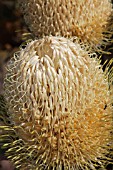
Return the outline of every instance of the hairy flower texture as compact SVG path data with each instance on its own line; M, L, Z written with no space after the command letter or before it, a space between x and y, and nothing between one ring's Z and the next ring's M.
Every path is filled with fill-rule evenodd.
M110 149L112 144L111 134L112 128L112 107L108 82L108 77L107 68L105 73L103 72L98 60L95 58L90 58L90 55L82 49L80 45L65 38L48 36L42 39L36 40L31 42L23 49L13 57L8 65L8 69L5 81L5 97L7 102L10 125L6 125L3 127L6 134L10 134L2 137L3 139L10 136L11 142L5 143L4 147L8 147L7 152L8 156L14 163L17 168L23 170L64 170L62 169L69 170L90 170L88 169L96 170L98 166L105 168L105 166L111 159L107 158L107 154Z
M22 9L24 16L25 20L31 31L35 36L39 37L43 37L43 35L59 35L65 37L72 37L76 36L79 37L80 41L84 42L86 44L95 49L100 47L100 45L105 45L109 40L110 39L113 26L108 24L110 21L110 17L112 13L112 5L110 0L23 0L18 0L19 2L20 8Z
M7 110L4 99L3 95L0 95L0 126L4 125L4 122L6 122L6 119L5 119L7 115ZM4 132L2 131L4 130L0 129L0 135Z

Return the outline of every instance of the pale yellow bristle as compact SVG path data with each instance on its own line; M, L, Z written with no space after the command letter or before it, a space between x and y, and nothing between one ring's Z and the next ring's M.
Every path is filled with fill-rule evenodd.
M102 68L96 58L90 58L88 53L83 50L82 49L79 44L72 42L66 38L54 37L45 37L42 39L33 41L30 43L16 55L12 58L7 68L7 72L5 80L5 97L8 107L8 112L10 119L11 125L7 127L4 127L4 130L9 131L9 136L16 134L17 137L12 137L7 153L10 159L14 162L17 169L25 170L26 168L32 170L48 169L57 170L73 170L81 168L85 170L89 169L96 170L96 164L103 168L105 166L103 162L107 162L106 153L107 155L107 148L110 148L112 124L112 107L110 98L110 94L107 77L107 72L103 73Z
M37 37L43 37L44 35L48 36L49 35L54 35L54 36L58 35L66 37L72 37L77 36L83 43L87 44L91 47L96 50L99 49L103 44L103 46L107 43L108 43L110 38L112 34L112 26L108 23L112 23L110 21L110 17L112 14L112 5L110 0L81 0L47 0L49 1L41 0L19 0L20 7L23 12L25 20L32 33Z

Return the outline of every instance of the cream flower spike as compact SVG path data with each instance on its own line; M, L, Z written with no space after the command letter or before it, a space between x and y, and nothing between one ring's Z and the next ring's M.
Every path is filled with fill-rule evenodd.
M30 42L28 45L13 57L8 65L8 68L5 80L5 98L7 102L9 119L10 119L10 124L3 127L5 133L7 134L1 137L8 140L8 143L4 144L4 147L8 147L7 152L8 158L13 161L17 169L22 170L71 170L80 169L87 170L89 169L96 170L98 165L103 169L108 161L107 153L111 146L112 117L112 106L110 100L110 94L107 77L108 79L107 73L103 72L98 60L95 58L90 58L87 52L84 51L79 44L72 42L66 38L52 37L52 36Z
M33 34L39 38L42 38L45 34L46 36L51 35L59 35L65 37L72 37L77 36L80 40L82 42L86 44L96 50L99 49L101 45L105 45L109 42L110 36L111 38L113 28L112 24L109 24L110 17L112 13L112 5L110 0L23 0L18 0L20 7L23 12L24 17L27 24Z

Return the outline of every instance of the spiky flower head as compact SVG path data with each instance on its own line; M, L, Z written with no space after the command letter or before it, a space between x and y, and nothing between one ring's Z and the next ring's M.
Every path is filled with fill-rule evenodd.
M111 35L111 30L112 26L108 24L109 22L110 17L112 13L112 5L110 0L78 0L23 0L18 0L19 2L20 7L23 12L25 20L28 26L33 34L38 37L43 37L43 35L58 35L66 37L72 37L76 36L79 37L80 41L81 41L87 44L91 47L95 49L101 45L105 45L107 42Z
M107 72L103 73L102 68L96 58L90 58L87 52L84 51L79 44L71 42L71 41L65 38L55 37L45 37L42 39L36 40L31 42L23 49L13 57L8 65L8 69L5 81L5 97L7 102L9 118L10 118L10 125L2 127L8 133L10 133L4 137L9 141L9 135L11 141L3 146L8 146L7 155L14 162L17 168L25 170L27 169L34 170L46 169L61 170L83 169L84 170L90 169L95 170L98 165L104 168L104 165L107 161L107 150L111 145L111 137L110 133L112 128L112 110L109 87L108 88Z

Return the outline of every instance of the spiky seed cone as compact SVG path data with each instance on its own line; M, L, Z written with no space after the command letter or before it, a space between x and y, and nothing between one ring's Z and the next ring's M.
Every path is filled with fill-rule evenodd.
M10 117L11 125L2 128L12 137L10 142L4 145L9 147L7 153L10 159L15 163L16 167L22 170L30 169L31 170L49 169L57 170L88 169L96 170L96 165L100 165L103 169L106 162L108 161L106 155L108 150L111 146L111 137L110 133L112 129L112 108L109 96L110 94L107 78L107 70L104 74L101 67L96 59L89 57L88 53L82 50L79 44L74 43L67 39L58 37L46 37L42 39L33 41L12 58L8 65L8 69L5 81L5 97L9 108L8 112Z
M111 35L110 31L111 25L108 26L109 18L112 12L112 5L110 0L91 0L93 1L87 0L55 0L47 0L49 1L43 0L18 0L21 8L23 12L25 20L28 26L33 34L38 37L43 37L43 35L58 35L66 37L70 37L77 36L83 42L87 44L91 47L95 49L101 45L105 45L110 37Z

